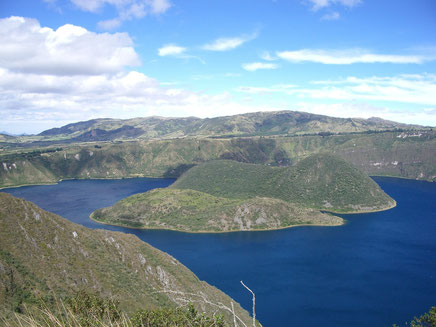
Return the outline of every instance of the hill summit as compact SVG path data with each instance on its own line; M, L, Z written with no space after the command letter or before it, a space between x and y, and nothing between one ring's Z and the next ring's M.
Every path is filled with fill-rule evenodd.
M403 129L424 128L420 126L403 124L377 118L364 119L360 118L338 118L296 111L272 111L270 112L259 112L203 119L194 117L169 118L165 117L148 117L128 119L97 119L69 124L59 128L55 128L44 131L38 135L39 140L53 140L71 142L105 141L133 139L150 139L188 137L211 137L289 135L348 133Z
M337 156L324 153L309 156L297 162L294 166L284 167L272 167L225 160L213 161L191 168L174 183L171 188L195 190L217 196L236 198L252 198L258 196L270 197L297 204L310 208L346 213L376 211L390 208L396 204L372 179L349 163Z

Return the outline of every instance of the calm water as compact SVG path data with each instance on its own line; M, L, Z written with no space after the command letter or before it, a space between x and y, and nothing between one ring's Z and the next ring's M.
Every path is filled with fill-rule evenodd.
M9 193L33 201L43 208L61 215L73 221L91 228L104 228L134 233L143 240L174 256L196 273L198 277L216 286L237 300L247 309L251 311L251 297L238 281L242 280L256 292L256 311L259 319L265 326L276 327L286 326L319 327L347 326L378 327L402 323L428 310L431 305L436 305L436 183L388 178L373 178L399 203L396 208L385 212L344 216L348 221L347 225L336 227L304 227L268 232L247 232L220 234L192 234L164 231L136 231L96 224L87 218L94 209L110 205L126 196L158 187L165 187L173 183L172 179L141 179L64 181L56 185L24 187L4 190Z

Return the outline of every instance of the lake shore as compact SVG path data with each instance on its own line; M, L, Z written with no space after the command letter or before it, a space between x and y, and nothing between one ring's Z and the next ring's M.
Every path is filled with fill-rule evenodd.
M120 227L135 230L153 230L172 231L190 234L220 234L225 233L248 232L255 232L272 231L281 230L299 227L306 227L310 226L317 227L332 227L341 226L346 224L346 220L342 218L342 223L338 224L305 224L291 225L282 227L270 228L255 229L237 230L215 231L206 230L192 231L188 231L179 229L171 228L147 227L133 227L120 224L103 222L95 219L92 214L89 217L92 221L104 225Z

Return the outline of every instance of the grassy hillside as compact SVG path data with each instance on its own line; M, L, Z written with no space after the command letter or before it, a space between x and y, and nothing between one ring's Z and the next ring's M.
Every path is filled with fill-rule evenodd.
M97 210L92 214L92 218L100 222L125 226L135 228L149 228L170 229L191 232L220 232L250 230L275 229L304 224L329 225L338 225L343 223L343 219L314 210L308 209L277 199L259 197L243 200L215 196L205 193L187 189L175 189L167 188L153 190L148 192L131 196L118 202L114 206Z
M418 132L409 132L393 132L319 136L233 138L229 139L180 139L115 143L104 143L17 149L0 151L0 187L42 183L54 183L61 179L76 178L117 178L142 176L159 177L176 177L192 166L206 161L220 159L230 159L248 163L268 164L275 166L287 166L315 153L328 152L335 154L352 163L361 170L371 175L385 175L427 180L436 180L436 131Z
M62 299L80 290L89 290L107 298L112 298L119 301L121 309L129 313L139 309L184 306L192 302L199 311L213 313L218 309L229 323L234 320L227 310L214 305L220 303L230 308L232 299L217 289L200 280L190 271L174 258L139 240L136 236L101 230L90 230L43 210L31 203L0 192L0 303L6 308L17 311L22 310L24 304L37 303L41 298L50 304L53 292ZM249 326L251 317L236 303L237 314Z
M325 209L337 212L362 212L386 209L392 207L395 203L388 195L383 192L373 180L350 164L337 156L325 154L317 154L308 157L298 162L294 167L273 167L241 163L233 161L215 161L203 164L190 169L169 188L190 189L222 197L246 199L256 197L270 197L316 209Z
M277 111L275 112L260 112L221 117L203 119L192 117L179 118L151 117L129 119L125 120L117 119L97 119L70 124L65 126L44 131L38 135L34 135L7 140L12 143L47 142L59 142L64 143L106 141L141 139L155 139L185 137L259 136L286 135L349 133L372 131L425 129L425 127L398 123L377 118L364 119L352 118L337 118L294 111Z

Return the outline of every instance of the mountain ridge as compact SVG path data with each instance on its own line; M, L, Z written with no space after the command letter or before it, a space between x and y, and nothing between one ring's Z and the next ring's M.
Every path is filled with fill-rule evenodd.
M257 112L209 118L185 117L166 117L156 116L125 119L99 118L70 124L57 128L46 130L35 136L41 140L53 140L75 142L108 141L120 140L189 137L211 137L244 136L291 135L297 135L323 133L350 133L402 129L424 129L428 127L394 122L375 117L367 119L359 118L341 118L296 111L285 110L278 111Z

